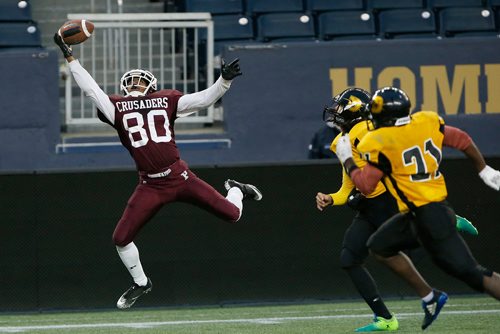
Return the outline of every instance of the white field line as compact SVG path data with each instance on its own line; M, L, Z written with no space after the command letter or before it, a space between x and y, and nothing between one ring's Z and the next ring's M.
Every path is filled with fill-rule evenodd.
M200 320L167 321L159 322L141 322L119 323L68 324L58 325L21 326L0 326L0 333L18 333L33 330L46 330L96 328L150 328L163 326L182 325L191 325L210 324L238 323L261 324L280 323L288 321L326 320L335 319L340 319L366 317L373 316L370 314L349 314L347 315L313 316L293 317L280 317L258 318L226 319ZM500 314L500 309L492 309L494 310L448 311L442 314L449 315L478 314L489 314L496 313ZM416 313L397 313L399 318L418 316L422 316L422 312Z

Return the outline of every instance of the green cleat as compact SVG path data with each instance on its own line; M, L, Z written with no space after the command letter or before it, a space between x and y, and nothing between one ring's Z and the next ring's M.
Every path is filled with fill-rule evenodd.
M362 332L385 331L394 331L398 330L399 326L397 318L393 315L391 319L386 319L382 317L376 317L374 318L374 322L368 325L356 329L355 332Z
M462 232L476 236L478 235L478 231L474 225L468 220L465 218L458 215L456 215L456 229L460 232Z

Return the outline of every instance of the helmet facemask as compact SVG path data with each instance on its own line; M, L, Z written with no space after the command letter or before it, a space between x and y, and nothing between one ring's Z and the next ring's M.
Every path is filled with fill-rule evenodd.
M330 123L343 132L349 132L353 126L362 120L362 115L370 99L370 94L362 89L356 88L349 88L340 94L334 97L333 102L331 107L325 107L323 114L323 120L328 124Z
M122 77L120 81L120 88L125 96L134 96L132 97L144 96L157 90L157 80L152 73L146 70L139 69L135 69L125 73ZM137 90L137 88L143 88L143 91Z

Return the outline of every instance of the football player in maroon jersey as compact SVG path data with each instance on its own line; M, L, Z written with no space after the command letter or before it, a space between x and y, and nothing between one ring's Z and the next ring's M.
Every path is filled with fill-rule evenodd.
M228 90L234 78L241 75L238 58L228 64L222 61L221 76L213 85L202 91L184 95L180 91L167 89L157 90L157 81L151 72L139 69L128 71L121 79L120 86L123 96L115 95L108 96L73 56L71 48L64 43L60 35L56 33L53 40L61 49L76 82L83 91L97 106L99 119L110 125L116 130L122 144L127 149L134 160L139 174L139 183L129 200L121 218L115 228L113 239L120 257L135 282L118 300L117 307L122 310L131 307L140 296L150 291L152 287L151 281L146 275L141 264L138 250L133 241L142 227L166 204L175 201L187 202L196 205L229 222L237 222L242 214L242 199L247 198L259 201L263 196L255 186L227 179L224 185L228 192L225 198L211 186L196 176L180 158L178 149L175 142L174 127L175 120L179 117L184 117L213 104Z

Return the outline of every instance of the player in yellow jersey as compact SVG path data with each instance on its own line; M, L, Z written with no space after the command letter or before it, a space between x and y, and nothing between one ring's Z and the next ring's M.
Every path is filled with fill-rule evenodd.
M381 260L402 277L411 283L415 275L403 267L398 256L401 250L417 246L419 241L428 252L435 263L447 273L463 281L476 290L487 293L500 300L500 275L479 265L471 253L467 245L455 229L455 213L446 201L447 193L444 177L439 170L443 145L461 150L473 162L482 180L489 186L496 190L500 190L500 172L486 165L483 157L470 137L460 129L444 125L443 119L434 112L419 112L410 116L411 105L407 96L402 90L392 87L385 87L374 93L365 118L370 119L373 129L362 138L357 146L359 153L368 163L361 169L357 164L352 151L349 134L342 136L337 143L337 154L356 187L364 194L369 194L378 186L380 179L397 201L400 212L383 224L368 240L368 247ZM448 298L443 294L438 294L428 301L424 300L422 306L426 315L421 329L427 328L425 319L435 319Z
M364 196L356 189L353 182L344 170L342 180L342 186L336 193L330 194L318 193L316 197L317 208L322 211L327 207L333 205L348 205L356 211L355 216L350 226L345 232L340 256L341 266L346 271L357 290L374 313L374 322L357 329L356 332L381 331L392 331L397 330L399 326L397 318L388 310L380 295L376 283L365 266L365 261L368 256L368 248L366 244L370 236L379 228L382 223L398 212L397 201L393 198L380 181L371 193ZM368 131L366 122L362 122L361 111L365 109L370 101L371 94L359 88L348 88L333 99L332 106L324 109L323 118L326 123L339 129L342 133L335 138L331 145L331 151L336 152L337 143L343 133L349 133L354 160L361 169L368 163L359 157L356 146ZM430 287L420 275L410 260L403 252L397 255L401 264L407 271L412 273L413 280L411 284L420 297L424 298L430 294L434 294L434 290ZM427 326L435 319L429 318Z

